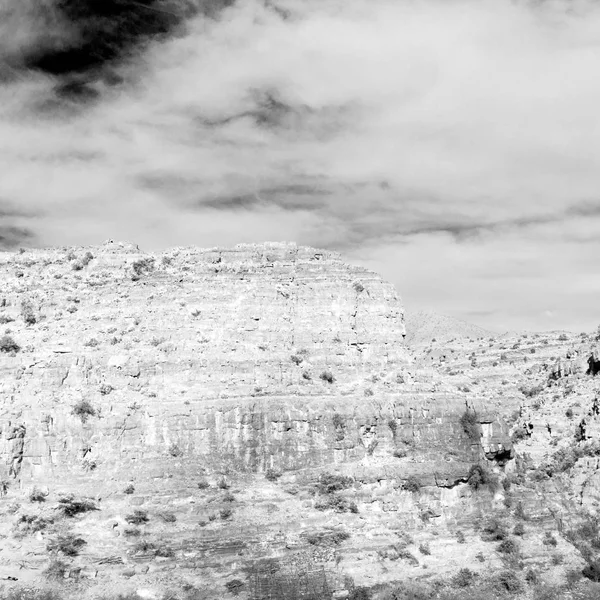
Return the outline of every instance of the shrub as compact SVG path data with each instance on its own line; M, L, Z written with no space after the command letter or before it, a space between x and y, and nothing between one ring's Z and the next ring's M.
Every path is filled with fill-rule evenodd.
M147 511L136 509L133 513L125 516L126 522L133 525L138 525L143 524L148 522L149 520L147 513Z
M222 477L217 484L220 489L226 490L230 488L230 485L224 477Z
M525 529L523 524L521 523L517 523L513 529L513 534L518 536L521 537L525 534Z
M99 510L96 504L93 500L86 498L75 498L72 494L59 498L58 510L62 512L63 516L70 517L87 512Z
M68 563L58 559L54 559L49 562L48 567L44 570L44 574L47 579L54 580L63 580L65 576L69 569Z
M346 499L336 494L332 494L327 496L322 500L317 501L314 506L316 510L320 510L322 511L330 509L340 513L348 512L353 513L358 513L358 508L355 502Z
M396 448L393 452L393 456L396 458L404 458L407 456L407 452L405 449L401 448Z
M202 479L197 482L197 484L198 488L202 490L208 489L210 486L209 482L205 479Z
M290 358L291 361L296 365L300 365L303 361L303 357L298 355L292 355Z
M130 495L134 493L135 492L135 488L133 484L130 484L126 486L126 487L123 491L124 494Z
M472 465L469 471L467 481L470 486L476 490L485 485L489 486L493 492L498 486L498 478L482 465L476 464L477 465Z
M239 579L234 579L226 582L225 586L229 593L237 597L244 586L244 582Z
M114 389L111 385L107 384L102 384L99 389L101 395L105 396L106 395L110 394Z
M512 571L507 570L499 573L496 577L496 579L500 588L505 590L510 593L517 593L521 591L523 586L517 575Z
M600 582L600 561L588 561L587 565L583 568L582 573L584 577L594 582Z
M480 426L477 413L475 410L471 410L467 408L461 417L459 421L462 427L464 432L467 436L472 442L478 442L480 438Z
M183 451L177 443L172 443L169 447L168 451L171 456L174 457L179 457L183 456L184 452Z
M328 371L323 371L320 375L320 379L329 383L333 383L335 379L331 371L326 370Z
M231 518L233 514L233 509L229 508L230 507L226 507L220 510L220 517L222 520L226 520Z
M282 475L282 473L272 468L268 468L265 473L265 477L268 481L272 481L273 482L278 480Z
M28 325L34 325L37 321L32 304L26 300L21 301L21 315L24 321Z
M430 548L428 543L424 542L419 545L419 551L424 555L430 555L431 553Z
M82 423L85 423L89 417L96 415L96 410L88 400L83 399L73 406L72 414L80 417Z
M351 590L347 600L371 600L371 593L368 587L358 586Z
M32 502L45 502L46 498L46 494L45 494L40 490L36 487L34 487L30 493L29 496L29 501Z
M503 540L507 537L507 533L506 526L500 521L498 519L492 518L483 525L482 532L482 538L485 541L499 541Z
M68 556L77 556L83 546L87 543L84 539L73 534L67 534L65 535L60 535L50 540L47 545L48 551L55 552L59 552Z
M503 554L508 554L513 555L518 554L519 550L519 546L515 540L508 538L501 541L497 548L497 551Z
M19 352L21 348L11 336L5 335L0 338L0 352L6 353L13 354L13 355Z
M345 531L325 530L308 534L306 538L308 543L315 546L338 546L344 541L350 538L350 534Z
M322 494L330 494L351 487L354 481L351 477L341 475L326 473L322 473L319 478L318 482L315 485L316 491Z
M476 573L467 568L462 568L452 579L453 586L461 588L466 588L471 586L474 582L476 575Z
M421 484L419 480L415 475L411 475L404 481L402 485L402 489L408 491L412 493L418 493L421 488Z
M544 545L556 547L557 545L557 541L553 534L551 532L547 531L544 536L543 541Z
M177 519L175 514L171 511L162 511L158 513L158 515L161 520L166 523L172 523L176 522Z
M132 263L132 267L133 273L131 277L132 280L135 281L139 280L142 275L153 271L155 262L153 258L143 258L145 259L140 259Z

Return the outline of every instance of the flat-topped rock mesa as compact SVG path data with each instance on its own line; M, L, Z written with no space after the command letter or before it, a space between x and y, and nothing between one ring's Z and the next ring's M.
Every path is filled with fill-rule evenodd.
M2 404L0 422L7 465L12 462L11 430L22 426L27 431L18 475L28 480L56 478L51 469L70 469L84 458L127 468L130 460L154 457L175 446L187 454L233 460L239 468L264 469L275 462L278 469L331 463L335 450L325 442L329 435L324 401L357 396L364 402L364 380L380 373L392 376L410 361L403 343L404 329L402 306L394 288L372 272L343 263L338 254L289 244L240 245L230 249L179 248L162 254L144 254L132 245L110 242L99 248L38 250L0 256L1 317L9 334L22 348L15 356L0 354ZM85 399L97 413L83 425L72 408Z

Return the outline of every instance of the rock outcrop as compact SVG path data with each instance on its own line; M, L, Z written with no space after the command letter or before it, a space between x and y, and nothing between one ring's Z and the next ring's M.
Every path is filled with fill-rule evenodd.
M501 513L512 520L513 492L499 483L518 474L525 461L517 448L525 443L534 448L526 460L541 462L546 428L519 389L530 379L548 377L545 364L527 365L529 351L504 338L448 341L412 352L406 345L402 305L394 288L372 272L345 264L336 253L288 244L241 245L230 249L179 248L160 254L144 254L136 246L109 242L102 247L50 249L0 254L0 333L10 338L0 356L0 536L0 576L35 581L48 563L53 538L66 529L85 540L85 548L64 567L68 578L92 578L99 593L116 578L126 587L199 585L220 590L216 597L254 593L268 585L292 585L298 572L311 573L310 586L326 580L330 593L344 598L348 577L365 586L398 579L397 564L405 576L421 575L423 563L441 575L475 563L478 552L487 556L481 570L502 564L496 552L480 538L477 528L490 515ZM522 487L519 501L541 524L554 524L555 504ZM92 498L94 509L66 518L66 507L87 507L82 498ZM551 561L532 537L532 555L539 565ZM431 553L415 558L416 546L432 543ZM509 433L528 432L515 447ZM572 376L561 367L559 385Z

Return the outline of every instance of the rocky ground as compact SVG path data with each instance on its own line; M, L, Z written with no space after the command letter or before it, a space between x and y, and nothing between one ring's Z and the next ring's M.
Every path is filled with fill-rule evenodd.
M522 593L532 595L534 579L553 586L576 581L584 570L594 580L598 548L599 377L594 377L597 335L560 332L496 335L446 318L418 316L405 322L396 290L373 273L345 264L337 254L288 244L247 245L229 249L177 249L157 255L143 253L135 246L110 242L101 247L34 250L0 255L0 573L7 589L50 586L61 594L94 597L136 592L140 597L249 598L336 598L384 597L399 581L452 582L460 575L478 581L511 572ZM494 589L509 592L510 584L501 581Z

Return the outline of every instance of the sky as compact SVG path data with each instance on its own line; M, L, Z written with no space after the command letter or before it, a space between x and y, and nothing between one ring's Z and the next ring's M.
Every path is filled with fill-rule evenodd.
M161 250L175 245L228 246L243 242L290 241L339 251L348 262L371 268L396 285L408 311L433 310L495 330L594 330L600 323L600 4L589 1L397 0L240 0L211 19L195 16L177 36L152 42L133 58L115 66L120 85L96 85L96 95L83 103L60 97L54 74L6 68L7 58L55 31L21 14L17 25L6 18L0 26L0 248L99 244L108 239L132 241L145 250Z

